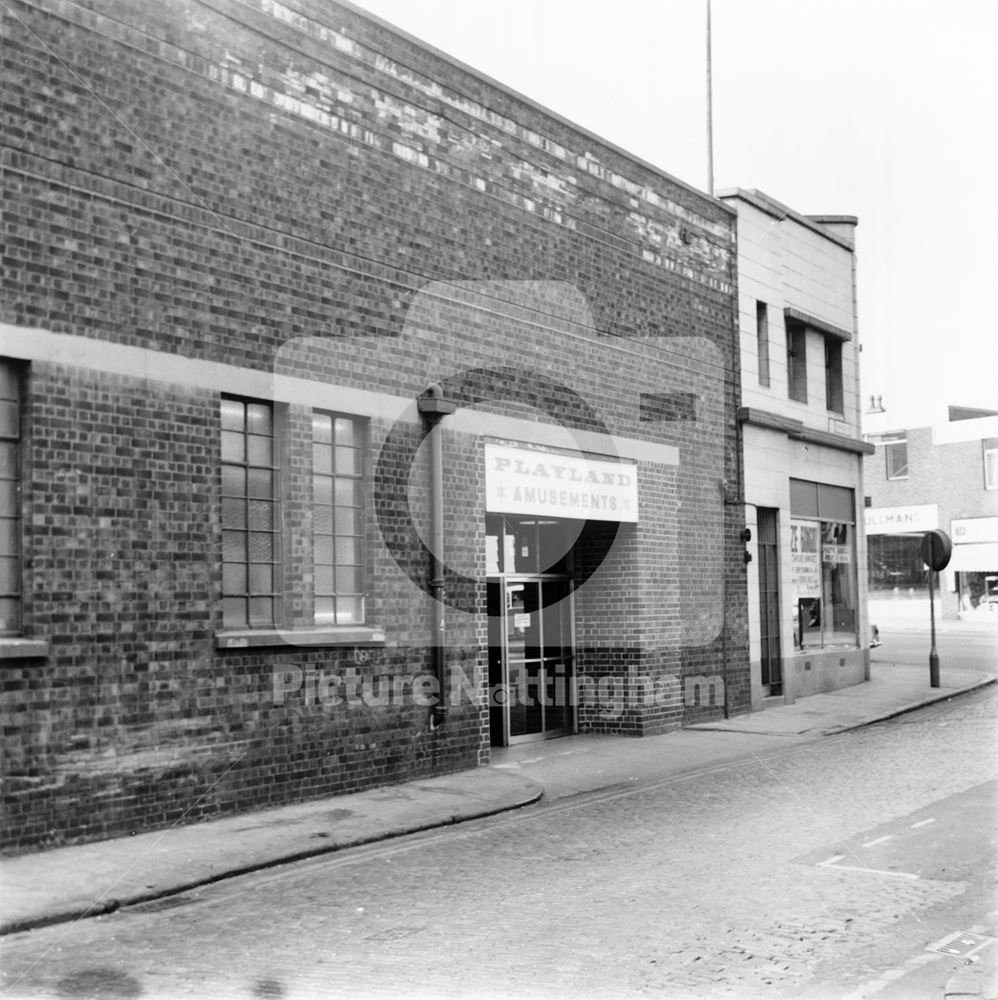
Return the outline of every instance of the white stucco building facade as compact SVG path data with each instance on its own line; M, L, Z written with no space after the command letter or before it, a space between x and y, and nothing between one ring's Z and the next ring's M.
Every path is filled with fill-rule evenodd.
M739 189L721 192L719 198L738 211L738 276L742 396L738 415L744 471L744 496L727 495L727 503L743 503L751 538L747 540L752 707L757 709L861 682L869 676L866 548L863 532L863 458L873 447L862 439L854 247L855 216L804 216L760 192Z

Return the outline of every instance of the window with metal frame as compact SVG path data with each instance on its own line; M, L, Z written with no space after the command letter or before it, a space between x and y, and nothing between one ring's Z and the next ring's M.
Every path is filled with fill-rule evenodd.
M364 424L357 419L314 410L312 418L313 442L313 547L314 569L314 619L316 625L334 625L359 624L365 622L364 549L364 471L363 458Z
M280 577L280 564L277 436L275 432L275 410L270 403L224 396L221 402L221 440L223 576L223 625L228 628L269 627L280 624L282 608Z
M22 623L21 495L20 464L21 430L20 423L20 367L8 361L0 361L0 635L20 635Z
M881 441L884 447L886 467L886 476L888 480L907 479L909 474L908 448L906 434L888 434L882 436Z

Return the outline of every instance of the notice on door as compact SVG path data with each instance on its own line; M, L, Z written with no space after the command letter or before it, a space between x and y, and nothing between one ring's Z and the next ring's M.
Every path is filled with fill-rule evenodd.
M495 444L485 444L486 477L486 512L538 515L562 518L631 522L638 522L637 464L599 460Z
M821 561L819 539L819 525L815 523L806 523L796 522L791 524L791 586L795 599L821 596Z

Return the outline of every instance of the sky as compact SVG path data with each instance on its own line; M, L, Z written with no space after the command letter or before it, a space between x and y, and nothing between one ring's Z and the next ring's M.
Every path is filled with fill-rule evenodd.
M803 214L857 215L858 304L862 396L881 395L887 411L929 417L950 404L998 408L998 38L998 0L711 0L714 188L757 188ZM690 185L707 191L706 0L354 0L363 8Z

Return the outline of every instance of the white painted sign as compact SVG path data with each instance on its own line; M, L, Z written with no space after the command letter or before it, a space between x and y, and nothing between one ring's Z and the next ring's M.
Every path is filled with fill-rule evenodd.
M932 504L915 506L868 508L864 509L865 530L867 535L879 534L908 533L915 533L938 529L938 505Z
M998 517L977 517L977 518L952 519L950 536L954 545L973 543L998 542Z
M847 546L837 545L822 545L822 562L825 564L848 564L850 561L850 551Z
M608 461L494 444L485 444L486 477L486 511L491 512L606 521L638 522L638 498L637 465L633 463Z
M819 538L819 524L815 522L798 522L791 522L791 588L794 595L794 604L800 598L821 596L821 568Z

